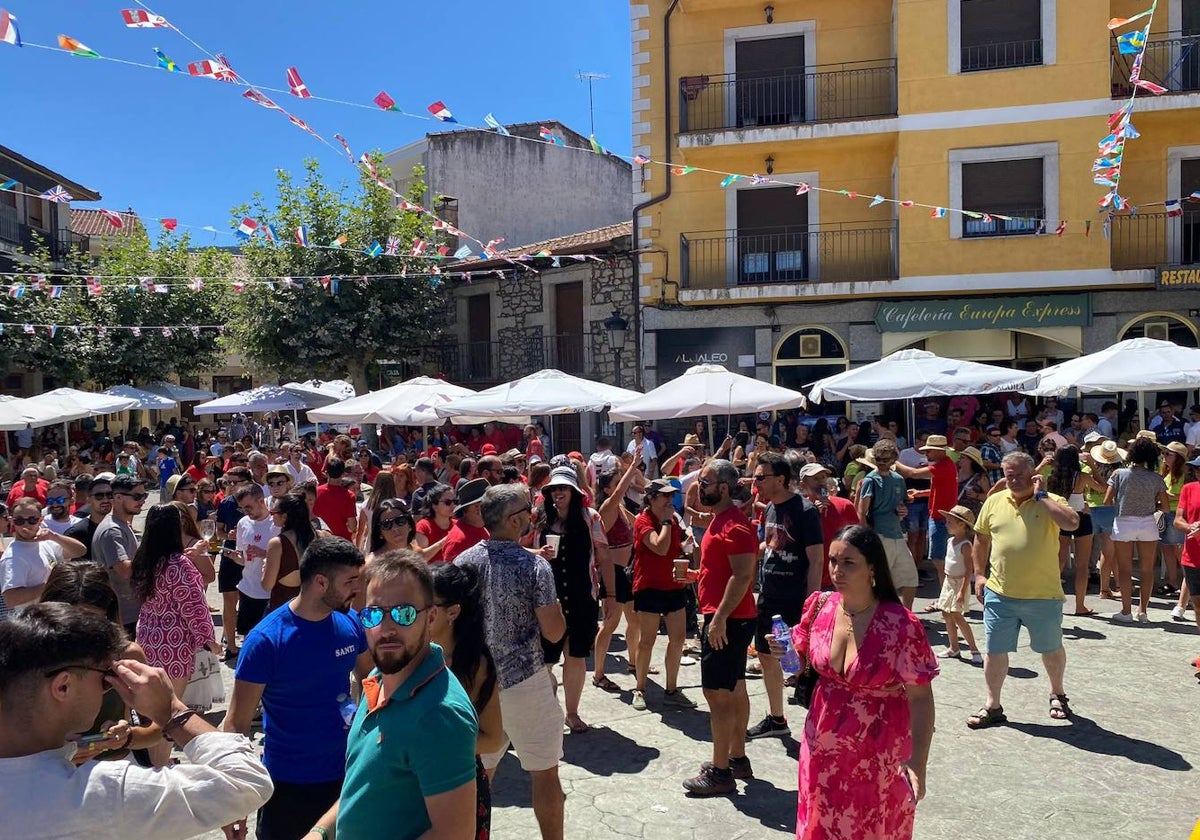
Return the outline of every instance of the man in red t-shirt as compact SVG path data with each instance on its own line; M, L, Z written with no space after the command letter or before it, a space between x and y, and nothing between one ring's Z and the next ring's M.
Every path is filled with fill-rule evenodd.
M814 505L820 513L823 537L822 589L830 589L832 584L829 574L828 556L830 546L836 534L845 526L862 524L854 505L850 500L829 493L827 483L832 471L819 463L809 463L799 469L798 476L800 493Z
M335 456L330 456L325 463L325 470L328 477L328 482L317 487L313 509L313 514L323 520L329 527L331 533L352 541L357 522L357 511L354 492L345 486L342 481L346 468L345 461Z
M1200 482L1192 481L1183 486L1172 526L1184 533L1185 539L1182 554L1182 566L1186 589L1190 598L1197 626L1200 627ZM1172 618L1182 620L1184 616L1184 603L1182 599L1172 611ZM1200 656L1191 662L1200 679ZM1189 466L1200 467L1200 456L1188 462Z
M489 538L489 532L484 525L480 506L484 493L490 485L486 478L478 478L459 485L457 498L458 504L454 511L455 522L446 538L443 546L441 559L447 563L452 563L462 552Z
M737 468L728 460L716 459L703 467L697 480L701 502L712 510L713 516L703 537L699 572L689 572L689 578L698 580L698 608L704 620L701 636L701 677L703 693L709 705L713 750L713 762L702 765L700 773L682 784L694 796L717 796L736 792L735 778L752 779L752 769L745 751L745 737L749 719L749 701L745 685L746 653L756 631L756 609L751 589L756 568L759 543L756 531L732 497L740 478Z
M928 437L926 444L918 449L930 461L928 466L915 468L896 462L895 469L904 479L927 479L931 481L929 504L930 519L928 545L928 558L938 572L939 584L944 577L944 569L949 537L948 525L942 511L949 510L958 502L957 466L949 456L950 446L945 435L933 434Z

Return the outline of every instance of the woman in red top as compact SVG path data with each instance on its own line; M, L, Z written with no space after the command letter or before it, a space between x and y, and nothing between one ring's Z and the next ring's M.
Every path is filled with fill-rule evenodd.
M194 456L190 465L185 472L186 475L192 478L193 482L197 483L208 477L206 470L206 464L207 458L203 452L197 452Z
M674 577L674 560L682 556L683 529L674 512L672 497L678 490L667 481L660 479L646 484L646 507L637 517L634 524L634 606L639 626L636 666L636 683L632 703L634 710L646 709L645 691L651 656L657 635L660 616L665 621L668 637L665 665L665 704L685 708L694 708L696 704L676 688L685 635L685 583Z
M1200 456L1187 462L1191 469L1191 479L1182 488L1173 523L1174 527L1184 533L1185 539L1181 559L1184 582L1178 605L1172 612L1172 618L1184 619L1185 597L1190 598L1197 626L1200 627L1200 481L1196 480L1197 470L1200 470ZM1196 672L1197 679L1200 679L1200 655L1190 662Z
M626 641L629 673L634 673L635 654L638 648L638 625L632 606L633 597L632 584L628 574L633 548L632 514L625 507L624 496L636 471L632 463L619 480L616 471L605 471L596 478L598 510L609 545L609 557L614 566L615 594L617 609L605 612L600 629L596 635L593 680L595 686L611 693L621 693L622 689L605 674L606 653L623 613L626 619ZM600 590L602 602L608 593L601 582Z
M424 516L417 522L418 543L423 542L421 552L428 563L437 563L444 562L443 545L453 525L452 514L455 504L455 492L446 484L437 484L430 489L425 498L427 508Z

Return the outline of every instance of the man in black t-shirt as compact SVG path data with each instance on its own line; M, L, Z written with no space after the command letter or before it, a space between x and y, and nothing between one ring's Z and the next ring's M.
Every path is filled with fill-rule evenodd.
M102 473L92 478L88 518L81 518L65 530L64 535L80 542L85 546L86 552L79 560L92 560L91 550L93 537L99 525L112 510L113 504L113 493L111 482L114 476L110 473Z
M824 541L820 514L810 502L792 492L791 485L794 477L789 464L781 454L767 453L758 458L754 478L760 501L768 503L765 513L755 642L769 704L769 713L762 721L747 731L747 739L772 736L785 737L791 733L783 712L783 672L778 659L770 653L767 637L772 634L772 617L779 614L790 628L799 623L807 595L821 587Z

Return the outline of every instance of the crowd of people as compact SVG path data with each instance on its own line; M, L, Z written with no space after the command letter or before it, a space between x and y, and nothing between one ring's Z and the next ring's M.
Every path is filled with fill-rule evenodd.
M709 452L710 429L699 422L671 446L651 424L636 424L625 447L601 436L592 453L556 453L540 426L436 429L427 437L386 426L373 442L339 434L297 437L291 423L239 419L212 434L170 421L149 439L111 440L104 429L70 445L62 458L24 438L10 442L9 542L0 559L0 794L21 837L64 836L39 821L54 808L100 836L187 837L218 826L241 838L254 811L258 838L489 837L491 779L509 750L532 779L533 807L543 838L562 838L565 818L559 768L565 735L585 736L584 691L618 694L636 711L699 706L680 687L681 668L697 666L713 751L681 785L690 797L727 796L753 775L747 740L791 735L786 693L809 705L800 738L797 837L909 837L925 785L935 715L932 685L943 662L964 656L983 669L982 706L965 724L974 730L1005 723L1001 691L1022 626L1047 669L1049 718L1070 719L1062 625L1067 578L1077 615L1090 615L1088 587L1119 604L1113 622L1152 622L1150 594L1175 599L1170 620L1200 606L1200 405L1183 422L1168 399L1145 431L1111 402L1096 416L1006 394L992 407L971 396L921 404L911 439L884 416L865 423L788 413L739 423ZM219 732L195 714L218 699L204 692L218 658L235 670L232 695ZM923 581L942 587L926 613L939 613L949 644L936 653L912 604ZM622 626L634 688L626 693L608 672L610 645ZM767 698L756 715L746 688L747 673L761 673ZM982 640L965 619L973 600L983 609ZM260 717L265 739L260 760L248 739ZM206 595L213 583L220 594L220 634ZM666 635L661 681L653 661L659 635Z

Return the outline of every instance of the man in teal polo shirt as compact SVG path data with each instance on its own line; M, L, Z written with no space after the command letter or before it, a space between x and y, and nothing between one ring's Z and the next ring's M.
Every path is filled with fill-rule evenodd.
M430 629L435 609L431 577L426 563L412 551L395 551L378 556L365 568L366 605L359 614L377 670L363 682L363 696L349 734L345 777L340 800L305 837L364 839L387 837L405 840L430 834L448 840L472 840L476 829L476 757L477 719L469 696L447 666L441 648L430 643Z

